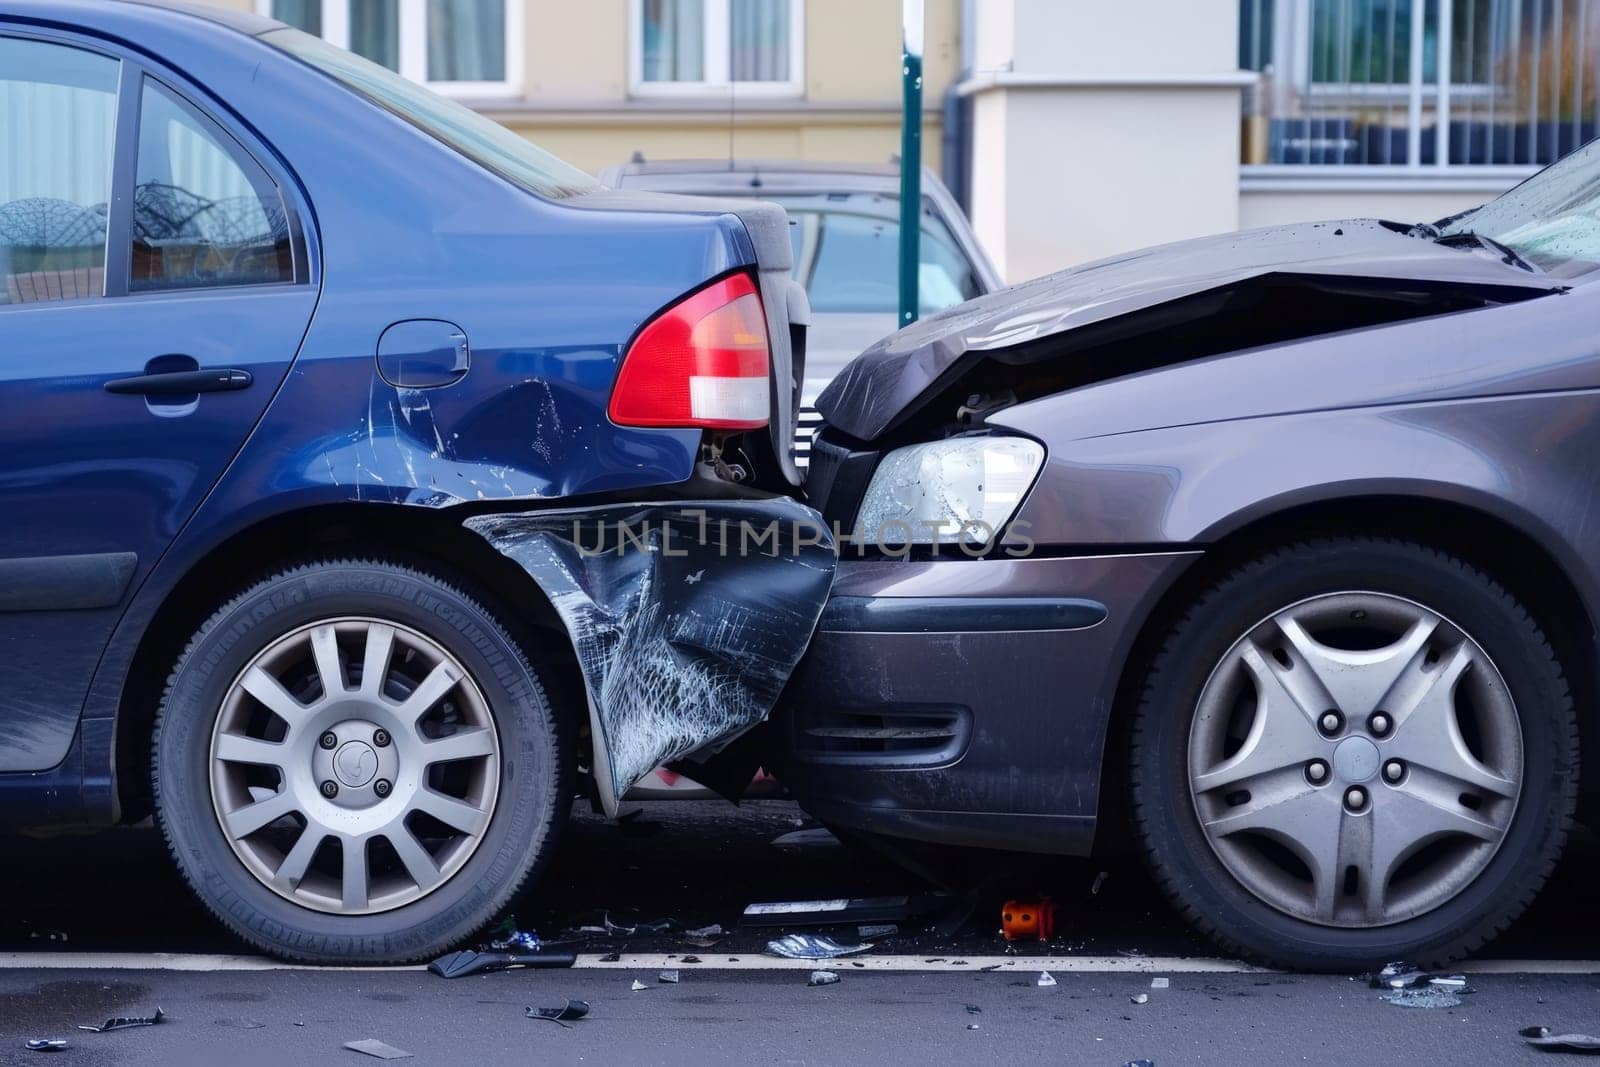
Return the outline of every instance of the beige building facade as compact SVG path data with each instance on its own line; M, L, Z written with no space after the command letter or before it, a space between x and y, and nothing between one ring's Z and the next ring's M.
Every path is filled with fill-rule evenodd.
M384 22L399 25L396 58L405 61L407 29L414 23L432 44L455 27L438 16L462 10L505 25L505 76L483 84L440 82L437 86L591 173L641 153L647 158L788 158L883 163L899 150L901 9L898 0L756 0L756 8L779 23L775 48L789 52L788 77L774 83L739 79L734 71L720 80L645 81L641 54L649 28L687 10L705 25L704 52L708 61L720 46L736 51L739 11L729 14L726 0L420 0L340 0L201 0L214 5L259 12L303 25L349 47L365 6L382 8ZM960 71L961 0L926 0L924 161L937 170L940 164L940 103ZM471 28L493 40L480 23ZM715 22L721 12L724 34ZM419 80L429 80L424 64Z
M926 0L923 161L940 172L947 143L959 146L953 183L1001 276L1013 282L1160 241L1311 219L1375 216L1407 221L1437 219L1490 198L1595 136L1600 64L1600 5L1554 0ZM883 163L900 148L900 0L205 0L294 22L456 97L592 173L640 154L648 159L740 157Z

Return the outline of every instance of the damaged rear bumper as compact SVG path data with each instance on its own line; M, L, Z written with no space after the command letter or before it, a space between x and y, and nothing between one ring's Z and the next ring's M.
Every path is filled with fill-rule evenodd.
M786 690L776 717L781 747L778 773L808 811L825 821L872 832L948 844L1075 854L1087 853L1092 843L1109 715L1127 653L1155 601L1198 552L1067 558L842 562L815 638Z
M603 809L614 816L621 795L654 767L676 761L704 758L765 719L805 649L825 603L836 565L833 542L818 513L791 499L770 499L625 505L475 516L464 524L531 575L566 625L585 684L594 757L593 771Z

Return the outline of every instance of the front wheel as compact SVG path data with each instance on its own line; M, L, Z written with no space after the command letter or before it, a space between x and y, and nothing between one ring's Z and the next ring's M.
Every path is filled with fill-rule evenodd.
M522 651L482 606L438 577L402 565L374 560L313 563L270 577L223 607L201 628L173 672L154 730L153 774L158 819L183 874L207 907L242 938L275 955L317 962L399 962L432 956L485 926L550 854L569 802L572 770L563 731Z
M1157 878L1192 922L1228 949L1270 962L1311 969L1356 970L1396 958L1438 964L1474 950L1504 929L1543 885L1564 843L1577 797L1577 730L1572 698L1550 646L1529 613L1499 584L1460 560L1421 546L1378 538L1307 542L1268 554L1224 577L1199 597L1158 655L1133 725L1131 782L1135 824Z

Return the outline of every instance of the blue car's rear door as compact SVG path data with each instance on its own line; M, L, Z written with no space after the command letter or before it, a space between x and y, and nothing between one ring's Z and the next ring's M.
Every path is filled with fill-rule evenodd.
M75 40L27 32L0 23L0 772L53 767L69 749L91 673L128 596L170 543L256 424L298 349L315 304L301 232L278 179L221 126L133 62Z

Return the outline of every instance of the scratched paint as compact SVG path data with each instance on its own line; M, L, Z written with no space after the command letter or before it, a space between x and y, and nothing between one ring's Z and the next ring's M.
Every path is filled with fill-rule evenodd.
M618 798L656 766L714 751L765 719L807 646L830 590L836 561L832 540L817 512L787 497L755 500L626 505L473 517L464 524L526 570L550 599L570 633L586 686L595 751L595 775L606 811L614 814Z

